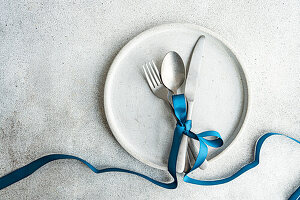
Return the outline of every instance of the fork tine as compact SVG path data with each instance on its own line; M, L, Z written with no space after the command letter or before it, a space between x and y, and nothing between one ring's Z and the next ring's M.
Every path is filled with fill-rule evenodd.
M149 65L152 73L157 84L158 86L160 83L160 81L157 74L156 73L153 68L154 68L151 64L151 62L149 62Z
M142 66L147 80L148 84L152 91L154 88L152 81L151 81L145 68L145 65Z
M154 61L152 60L151 59L152 64L154 67L156 74L159 79L160 83L162 83L161 77L157 67Z
M152 74L149 68L150 68L151 68L151 70L154 70L150 67L152 66L148 67L150 66L146 63L146 68L148 72L148 74L152 82L154 87L158 86L159 82L156 81L153 74Z

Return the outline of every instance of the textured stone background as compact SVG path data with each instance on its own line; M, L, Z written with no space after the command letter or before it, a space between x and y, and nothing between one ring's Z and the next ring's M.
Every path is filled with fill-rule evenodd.
M112 60L121 48L134 36L151 27L165 23L181 22L198 24L210 29L228 40L242 59L250 84L251 108L240 139L223 156L211 163L211 168L205 171L198 171L193 175L197 178L215 178L228 176L245 164L252 160L255 142L266 131L278 131L300 139L300 133L300 23L300 4L299 0L283 1L251 1L245 0L233 2L212 0L200 1L185 0L169 1L120 1L22 1L12 0L0 2L0 172L1 176L42 156L51 153L67 153L79 156L99 167L116 166L143 172L157 179L164 180L168 177L165 172L151 168L138 161L125 152L112 135L106 122L103 105L103 92L106 75ZM300 184L300 146L284 138L276 136L267 141L262 151L261 164L236 180L224 185L205 187L186 184L180 179L178 190L165 190L132 175L114 173L99 175L94 174L79 162L73 161L57 161L45 166L29 177L1 191L0 199L237 199L287 199Z

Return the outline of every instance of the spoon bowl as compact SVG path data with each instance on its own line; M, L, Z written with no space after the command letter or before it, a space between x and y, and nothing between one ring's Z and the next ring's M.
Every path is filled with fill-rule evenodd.
M183 61L179 54L173 51L169 51L171 52L167 53L163 60L161 70L161 74L162 80L165 86L175 94L177 94L177 92L178 88L182 85L185 79L185 69Z

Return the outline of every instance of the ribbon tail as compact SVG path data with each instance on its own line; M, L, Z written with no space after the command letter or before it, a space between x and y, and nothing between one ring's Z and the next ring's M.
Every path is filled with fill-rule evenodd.
M217 180L199 180L191 178L190 178L187 173L184 177L184 181L192 184L203 185L217 185L226 183L231 181L235 179L247 171L255 167L259 164L260 154L261 148L265 140L269 137L275 135L279 135L284 136L300 144L300 141L297 140L291 137L287 136L283 134L277 133L267 133L264 135L257 141L256 146L255 157L254 161L248 164L243 167L238 171L236 173L229 177ZM290 200L300 200L300 186L292 195L290 198Z
M297 190L290 196L288 200L299 200L300 198L300 185Z
M168 170L170 174L173 178L173 182L169 183L164 183L153 179L143 174L136 172L124 169L118 168L108 168L99 170L92 165L86 161L78 157L70 155L62 154L53 154L47 155L36 160L8 174L0 178L0 190L5 188L27 177L43 166L50 162L57 160L64 159L74 159L80 161L88 167L95 173L117 172L121 172L133 174L143 178L161 187L168 189L175 189L178 184L176 174L176 165L179 148L183 132L182 127L176 126L174 133L173 140L168 162ZM179 120L185 120L186 116L185 98L184 95L177 95L173 98L175 102L181 102L179 103L174 103L175 113Z
M136 175L145 179L161 187L168 189L174 189L177 187L176 171L175 172L175 179L176 181L174 181L170 183L166 183L160 182L140 173L120 168L110 168L100 169L100 170L96 168L88 162L87 161L75 156L63 154L51 154L40 158L14 171L0 178L0 190L1 190L27 177L36 171L40 168L48 163L56 160L67 159L74 159L79 161L86 165L89 168L95 173L100 174L98 173L116 172L120 172L132 174Z

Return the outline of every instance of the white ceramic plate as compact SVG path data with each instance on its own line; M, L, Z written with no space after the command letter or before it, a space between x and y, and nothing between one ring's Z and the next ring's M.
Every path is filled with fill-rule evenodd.
M140 34L129 42L119 53L113 62L108 74L105 87L105 95L104 100L106 116L110 127L117 141L133 156L139 160L153 167L161 169L167 169L167 163L172 140L173 131L176 123L166 103L154 96L147 84L143 73L142 66L144 63L153 59L160 68L164 55L170 51L177 51L186 65L190 57L194 45L200 35L206 36L203 64L201 70L202 77L200 77L192 119L193 119L193 126L192 131L197 132L208 130L214 130L219 131L224 140L224 147L217 149L209 148L209 153L208 160L214 158L227 148L237 136L244 122L248 106L248 95L247 82L239 60L236 55L224 40L210 31L202 27L188 24L168 24L155 27Z

